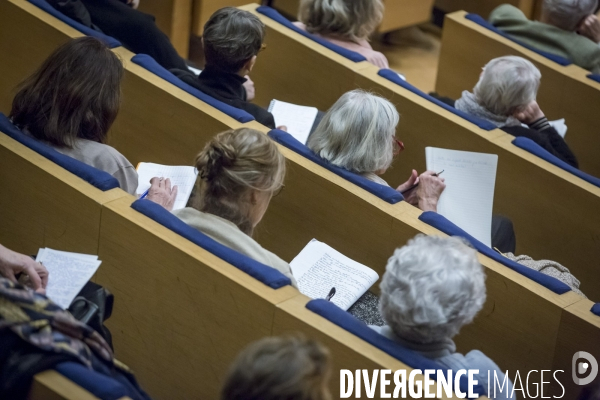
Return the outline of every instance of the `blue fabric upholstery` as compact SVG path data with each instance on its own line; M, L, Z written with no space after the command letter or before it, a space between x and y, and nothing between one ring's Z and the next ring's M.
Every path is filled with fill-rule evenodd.
M598 178L583 172L576 168L561 160L557 157L553 155L533 141L531 139L523 137L517 137L511 142L516 146L530 153L535 155L552 164L578 177L595 186L600 187L600 178Z
M411 350L404 348L399 344L381 335L353 316L338 307L332 302L320 299L310 301L306 304L306 308L356 336L414 369L427 370L425 369L442 370L447 377L447 368L442 367L441 365ZM463 375L460 380L460 387L461 391L466 393L468 390L468 384L467 377ZM478 384L473 392L482 395L486 394L485 389Z
M591 79L599 83L600 83L600 75L596 74L591 74L587 75L587 78Z
M371 181L357 174L348 171L344 169L331 164L317 155L287 132L275 129L270 131L268 135L275 141L336 174L364 189L389 203L394 204L404 200L403 195L391 187L382 185Z
M475 117L454 108L433 97L428 95L407 82L399 77L397 73L388 69L379 69L378 75L412 92L446 110L451 112L460 117L474 124L484 130L489 131L496 129L496 126L489 121Z
M126 387L116 380L98 372L89 369L83 365L75 362L64 362L57 365L54 369L62 375L100 399L105 400L117 400L130 394Z
M256 11L262 14L296 32L316 42L342 56L354 62L366 61L366 58L362 55L356 52L344 48L307 32L297 27L278 12L272 8L265 6L259 6Z
M429 211L422 213L418 219L450 236L457 236L467 239L477 251L498 262L558 294L562 294L571 290L569 286L557 279L541 273L541 272L526 267L503 256L473 237L438 213Z
M572 62L564 57L540 50L532 46L525 44L518 40L513 38L509 35L502 31L486 20L482 17L476 14L467 14L465 18L496 33L501 36L514 42L562 66L567 66L572 64Z
M591 309L591 312L598 316L600 316L600 303L597 303L593 305Z
M233 107L214 98L191 86L184 82L160 65L150 56L143 54L138 54L132 57L132 62L148 70L161 78L185 91L229 116L242 123L249 122L255 120L253 116L246 111Z
M0 131L15 140L53 162L99 189L105 191L119 187L118 180L106 172L97 169L68 156L62 154L33 138L26 135L16 128L4 114L0 113Z
M161 206L151 201L145 199L141 199L134 202L131 206L132 208L204 249L239 269L268 286L275 289L291 284L291 280L276 269L263 264L237 252L219 243L208 236L191 227Z
M51 6L50 4L43 0L27 0L31 3L49 14L82 33L88 36L94 37L101 40L110 48L120 47L121 43L114 38L92 29L66 16Z

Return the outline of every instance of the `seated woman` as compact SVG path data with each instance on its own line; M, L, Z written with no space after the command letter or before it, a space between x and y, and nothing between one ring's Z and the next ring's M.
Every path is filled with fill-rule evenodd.
M484 68L479 80L472 92L464 91L460 99L455 102L449 101L455 108L468 114L488 121L510 134L517 137L521 136L529 138L549 152L570 165L577 168L578 164L576 157L571 151L565 141L549 123L536 101L541 77L540 71L529 61L520 57L512 56L506 56L491 60Z
M380 24L383 17L384 6L382 0L301 0L299 9L298 22L293 23L298 27L312 34L319 36L336 45L361 54L371 63L380 68L389 68L388 60L382 53L374 51L368 41L370 36Z
M389 184L378 176L384 174L391 165L394 158L403 148L403 144L396 139L395 134L399 118L396 108L388 100L361 90L354 90L344 94L329 110L309 138L307 146L319 156L337 166L359 174L372 181L389 187ZM413 169L409 180L396 188L404 195L406 201L424 211L437 212L438 199L445 188L444 178L438 177L434 171L427 171L418 176L417 171ZM516 241L511 221L505 217L493 216L492 223L492 246L504 252L515 252Z
M458 237L439 237L418 235L402 248L397 249L389 260L381 284L380 311L387 325L380 327L371 327L382 335L456 372L461 369L478 369L480 373L474 377L482 388L493 388L495 374L501 383L504 379L504 373L495 363L480 351L474 349L465 355L456 352L456 346L452 339L464 325L472 322L476 314L481 310L486 298L485 275L482 267L477 260L477 252ZM512 385L509 379L502 391L498 386L493 398L494 388L486 395L491 398L502 399L511 399Z
M135 194L138 184L138 177L135 169L127 159L115 149L105 144L108 132L118 113L120 105L120 84L123 73L123 67L118 57L100 41L91 37L84 37L71 40L54 51L38 70L21 84L14 99L9 117L14 124L26 134L52 147L57 151L110 174L118 180L121 188L131 194Z
M221 400L287 400L292 399L315 400L332 400L328 387L331 371L329 351L318 342L300 337L267 337L250 345L240 353L230 368L221 393Z

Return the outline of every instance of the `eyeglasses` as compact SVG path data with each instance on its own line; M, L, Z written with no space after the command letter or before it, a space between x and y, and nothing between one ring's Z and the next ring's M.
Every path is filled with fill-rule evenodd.
M396 156L405 149L405 147L402 141L398 140L396 137L392 137L392 138L394 142L394 150L393 155Z

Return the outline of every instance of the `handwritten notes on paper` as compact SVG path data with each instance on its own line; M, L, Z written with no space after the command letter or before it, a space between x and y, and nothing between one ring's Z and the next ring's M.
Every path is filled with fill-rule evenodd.
M197 170L191 166L169 166L158 164L142 162L138 164L137 168L138 176L138 187L136 192L139 196L151 187L150 180L155 177L160 177L169 178L172 186L178 186L178 191L173 210L185 208L195 184L197 175Z
M273 114L276 126L287 126L287 132L303 144L306 144L313 125L318 114L318 109L314 107L301 106L277 100L272 100L269 107L269 111Z

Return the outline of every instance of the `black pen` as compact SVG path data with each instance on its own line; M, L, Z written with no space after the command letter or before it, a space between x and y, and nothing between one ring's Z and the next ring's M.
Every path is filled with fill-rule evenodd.
M415 184L409 188L401 192L402 196L403 195L408 192L412 190L418 186L420 184L418 183ZM443 170L439 172L432 175L432 176L436 176L436 177L442 174L445 170Z
M330 291L328 295L327 295L325 299L328 301L331 301L332 297L336 294L336 290L334 286Z

